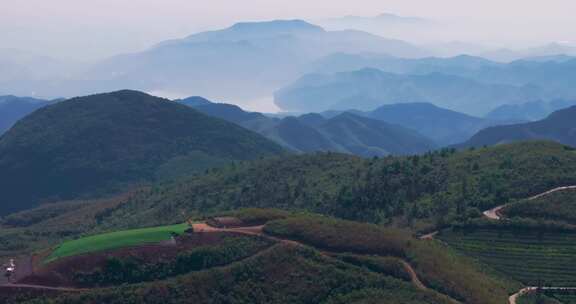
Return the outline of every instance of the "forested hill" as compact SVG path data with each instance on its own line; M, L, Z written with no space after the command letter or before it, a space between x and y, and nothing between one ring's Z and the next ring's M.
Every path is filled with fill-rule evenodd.
M286 209L307 210L353 220L383 223L400 223L404 225L420 225L416 229L479 217L482 211L516 198L524 198L561 185L576 184L576 152L571 148L551 142L529 142L458 152L451 150L444 150L419 156L364 159L348 155L329 153L294 156L236 164L213 171L206 175L194 177L186 181L142 191L132 196L101 220L107 226L132 226L160 224L183 220L178 210L185 210L192 214L205 213L242 207L274 207Z
M576 105L569 108L557 111L551 114L546 118L542 120L534 122L504 126L491 127L480 131L466 142L457 146L462 147L477 147L487 145L491 145L514 142L525 140L553 140L566 145L576 147Z
M179 170L184 174L220 165L231 160L246 160L285 153L280 146L255 133L228 122L205 115L181 104L135 91L120 91L111 93L75 98L40 109L17 123L10 131L0 138L0 182L2 189L0 200L0 214L23 209L36 205L43 201L52 201L115 191L125 191L127 185L137 182L153 181L165 175L176 174Z

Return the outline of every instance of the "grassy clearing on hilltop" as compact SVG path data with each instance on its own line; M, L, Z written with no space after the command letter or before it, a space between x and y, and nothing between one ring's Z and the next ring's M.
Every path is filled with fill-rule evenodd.
M182 234L185 230L189 228L188 224L179 224L175 225L147 228L130 230L114 232L91 236L69 241L63 243L55 249L49 257L44 261L48 263L61 258L71 256L93 252L115 249L152 243L157 243L164 240L168 240L172 233Z

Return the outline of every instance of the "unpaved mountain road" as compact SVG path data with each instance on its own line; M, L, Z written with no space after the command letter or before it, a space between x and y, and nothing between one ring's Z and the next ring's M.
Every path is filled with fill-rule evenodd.
M502 220L504 216L501 212L508 204L504 204L483 212L484 216L490 219L495 220ZM526 200L534 200L557 192L576 189L576 184L571 186L558 187L550 190L531 197ZM538 289L537 287L526 287L509 297L509 304L517 304L517 299L521 296L525 294ZM576 287L541 287L541 289L546 290L576 290Z
M509 303L512 304L517 304L517 301L519 297L527 293L538 290L539 289L546 291L576 291L576 287L539 287L541 288L535 287L525 287L515 294L509 297Z
M501 212L505 207L509 205L510 204L504 204L483 212L484 216L490 219L495 220L501 220L503 216L502 216ZM576 189L576 186L566 186L562 187L558 187L540 194L531 197L526 200L534 200L548 195L554 193L567 190L572 190Z
M309 246L307 244L292 240L280 238L266 234L263 230L264 226L229 228L218 228L210 226L205 223L200 223L192 225L195 232L201 232L205 233L216 232L228 232L239 233L249 235L254 235L274 240L286 244L297 246ZM406 261L402 259L399 259L407 273L409 274L412 284L417 288L421 290L433 290L428 288L419 278L414 268ZM319 249L320 253L327 256L338 254L338 252L332 252ZM454 303L458 304L461 303L445 295L441 294Z

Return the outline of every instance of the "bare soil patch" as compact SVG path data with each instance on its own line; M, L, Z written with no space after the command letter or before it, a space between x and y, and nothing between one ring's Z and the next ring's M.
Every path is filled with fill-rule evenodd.
M229 232L218 232L214 233L199 233L185 234L176 238L175 244L163 242L158 244L150 245L145 245L76 256L65 258L42 266L41 258L34 259L36 268L26 276L19 279L16 283L57 287L78 287L73 280L74 273L81 272L88 272L93 271L105 265L109 258L135 258L148 262L159 262L172 260L177 257L180 253L202 246L218 245L222 243L226 237L242 237L238 234ZM33 263L30 262L30 270Z

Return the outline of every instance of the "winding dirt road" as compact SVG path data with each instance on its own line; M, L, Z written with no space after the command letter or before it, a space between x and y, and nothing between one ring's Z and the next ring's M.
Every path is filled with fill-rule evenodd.
M503 220L504 216L501 211L510 204L504 204L483 212L484 216L490 219L495 220ZM531 197L526 200L533 200L558 192L568 190L572 190L576 189L576 185L574 186L570 186L558 187L540 194ZM536 291L539 287L526 287L509 297L509 304L517 304L517 299L521 296L532 291ZM540 289L545 290L576 290L576 287L540 287Z
M495 220L501 220L503 217L501 211L510 204L505 204L483 212L484 216L490 219ZM567 190L571 190L576 189L576 186L563 186L565 187L561 187L555 188L546 192L533 196L527 199L528 200L534 200L548 195L554 193Z
M309 246L304 243L292 240L280 238L266 234L263 230L264 226L229 228L218 228L210 226L205 223L192 224L195 232L205 233L216 232L226 232L239 233L249 235L254 235L266 238L268 239L295 246ZM419 278L414 268L406 261L400 258L399 260L408 274L412 283L417 289L424 290L430 290ZM339 252L332 252L323 250L319 250L322 255L329 256L335 255ZM445 295L441 294L454 303L459 303L459 302Z
M195 232L205 233L218 232L226 232L239 233L247 235L260 236L286 244L297 246L306 246L306 244L291 240L279 238L265 234L263 230L264 226L241 227L235 228L218 228L210 226L205 223L192 224ZM81 289L62 287L53 287L38 285L21 284L8 282L3 275L3 268L0 272L0 290L3 288L21 288L47 290L69 292L75 292L84 291L88 289ZM405 269L408 273L415 287L422 290L430 289L422 283L413 267L407 261L400 260ZM483 212L484 216L493 220L501 220L503 216L500 211L509 204L505 204ZM525 287L509 297L509 304L517 304L517 299L524 294L537 290L537 287ZM560 191L576 189L576 186L567 186L555 188L546 192L528 198L528 200L533 200ZM21 267L26 272L31 272L32 264L27 261L22 260L17 263L17 267ZM540 287L544 290L576 290L576 287ZM419 237L424 240L434 239L440 231L435 231Z

